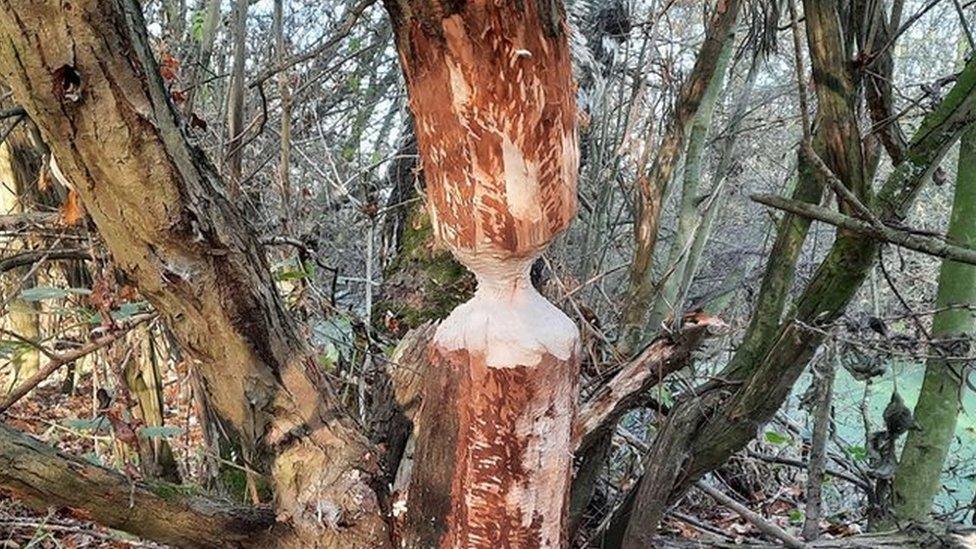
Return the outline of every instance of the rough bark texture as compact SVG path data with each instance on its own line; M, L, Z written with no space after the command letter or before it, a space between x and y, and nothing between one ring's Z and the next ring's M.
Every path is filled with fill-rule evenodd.
M54 505L70 510L78 517L151 539L181 547L222 547L261 546L275 537L287 537L281 526L273 535L270 530L275 525L273 512L269 509L243 508L198 497L179 486L162 483L135 482L123 475L94 465L87 461L63 455L27 436L0 424L0 485L3 491L42 510Z
M386 3L393 19L397 45L405 76L425 178L433 232L479 280L474 298L455 310L439 327L431 346L431 363L420 413L415 466L407 500L406 547L559 547L564 544L572 449L571 432L577 397L578 331L566 316L540 296L529 282L529 267L555 236L566 228L575 214L578 161L576 104L562 5L553 1L454 2L390 0Z
M253 466L272 472L277 490L279 519L291 519L317 543L367 547L382 546L387 539L374 494L368 485L375 455L356 428L337 410L327 392L315 381L314 362L281 304L256 236L224 193L214 167L184 139L150 53L139 6L131 0L103 2L5 1L0 6L0 74L41 130L61 169L79 193L119 267L164 317L184 348L200 362L201 380L220 419L251 449ZM319 521L325 508L336 521Z

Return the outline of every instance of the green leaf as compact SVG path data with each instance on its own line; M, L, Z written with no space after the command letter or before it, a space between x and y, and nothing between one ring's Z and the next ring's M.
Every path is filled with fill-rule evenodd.
M867 457L867 450L862 446L851 446L847 448L847 453L854 459L858 461L864 461Z
M148 303L143 301L138 302L128 302L121 305L117 310L112 312L112 316L116 321L120 321L128 319L138 314L148 310Z
M792 439L788 436L784 435L774 431L766 431L765 436L765 440L770 443L780 445L788 444Z
M203 9L194 12L191 18L191 35L194 41L201 42L203 38L203 27L205 20L205 14Z
M276 281L286 281L302 279L308 278L310 275L309 273L303 270L289 270L285 271L282 271L275 274Z
M325 347L325 352L318 357L319 364L323 369L325 371L330 372L334 371L336 365L340 359L340 353L336 346L330 342Z
M23 342L18 340L0 340L0 358L7 360L18 357L26 350L32 348Z
M176 426L167 426L146 426L139 430L139 435L144 438L165 438L178 436L184 433L185 430Z
M139 302L128 302L123 304L116 310L111 312L112 318L116 321L124 321L138 314L145 312L149 310L149 302L141 301ZM89 310L88 323L94 325L98 325L102 324L102 318L101 313Z
M109 421L103 416L97 416L99 417L88 419L70 419L65 421L64 425L69 428L78 431L93 431L91 432L107 431L110 425Z
M802 523L804 519L804 513L799 509L793 509L789 511L788 516L791 523L795 524Z
M91 295L91 290L80 288L60 288L39 286L32 288L24 289L19 296L22 300L32 302L50 299L55 299L68 297L72 295Z

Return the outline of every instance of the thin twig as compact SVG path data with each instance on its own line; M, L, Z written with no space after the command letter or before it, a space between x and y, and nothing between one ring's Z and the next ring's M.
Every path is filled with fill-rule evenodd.
M0 404L0 415L62 366L98 350L114 342L122 337L135 327L156 317L154 312L134 317L123 327L99 338L83 347L58 355L50 360L46 365L8 394Z
M803 469L807 468L807 463L801 460L782 456L776 456L763 454L752 450L747 453L748 457L771 463L789 466ZM843 471L830 468L825 469L826 474L846 481L864 490L870 489L870 485L862 479L856 477Z
M725 494L708 485L699 479L695 482L694 486L708 495L717 502L731 509L764 533L783 542L788 547L802 549L808 547L805 543L785 531L777 525L773 524Z

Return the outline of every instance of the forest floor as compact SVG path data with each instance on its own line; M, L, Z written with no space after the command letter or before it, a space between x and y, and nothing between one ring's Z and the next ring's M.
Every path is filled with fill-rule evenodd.
M67 395L62 392L62 377L55 375L9 409L3 416L4 423L57 447L63 452L124 472L136 481L140 479L138 468L132 464L136 453L116 439L111 424L99 410L98 388L113 385L105 382L112 374L102 368L99 376L84 375L71 393ZM0 549L27 548L80 548L163 547L157 544L146 542L122 532L102 527L74 517L66 510L52 508L40 513L19 503L8 494L0 493ZM180 472L191 482L197 477L204 458L200 449L205 447L202 434L192 410L186 372L179 368L167 369L169 374L163 381L164 402L175 406L164 411L167 430L165 437L182 467ZM119 408L114 398L109 407Z
M55 376L9 410L3 418L6 423L56 446L65 452L124 472L135 480L140 478L138 467L133 464L135 453L115 438L112 426L99 411L98 386L93 384L93 376L82 376L79 384L70 395L65 395ZM67 510L51 509L40 512L29 509L6 494L0 494L0 548L162 547L132 537L124 533L95 525L72 516ZM760 513L764 520L796 535L802 523L804 473L798 469L747 458L736 458L716 473L723 491ZM706 547L722 544L769 544L774 541L763 536L756 526L731 510L715 503L701 492L694 489L664 521L661 532L664 537ZM186 371L176 367L163 380L165 401L173 406L164 411L167 430L164 435L175 455L185 482L199 482L207 460L202 434L193 412ZM824 538L841 538L861 533L851 516L835 515L822 523ZM792 450L775 444L757 443L765 453ZM587 542L587 531L599 525L589 524L575 541L581 545ZM96 379L106 380L112 374L104 371ZM853 491L844 490L845 497L855 497Z

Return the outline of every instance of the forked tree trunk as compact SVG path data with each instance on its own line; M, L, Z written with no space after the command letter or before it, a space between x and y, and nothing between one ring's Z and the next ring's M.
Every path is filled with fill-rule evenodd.
M572 458L571 429L577 401L578 332L572 321L535 291L529 280L529 267L555 236L567 227L575 213L578 158L576 105L562 5L547 0L443 2L388 0L414 117L435 234L479 280L474 298L456 309L439 327L429 352L433 366L425 389L419 421L415 469L408 496L406 547L562 547Z

